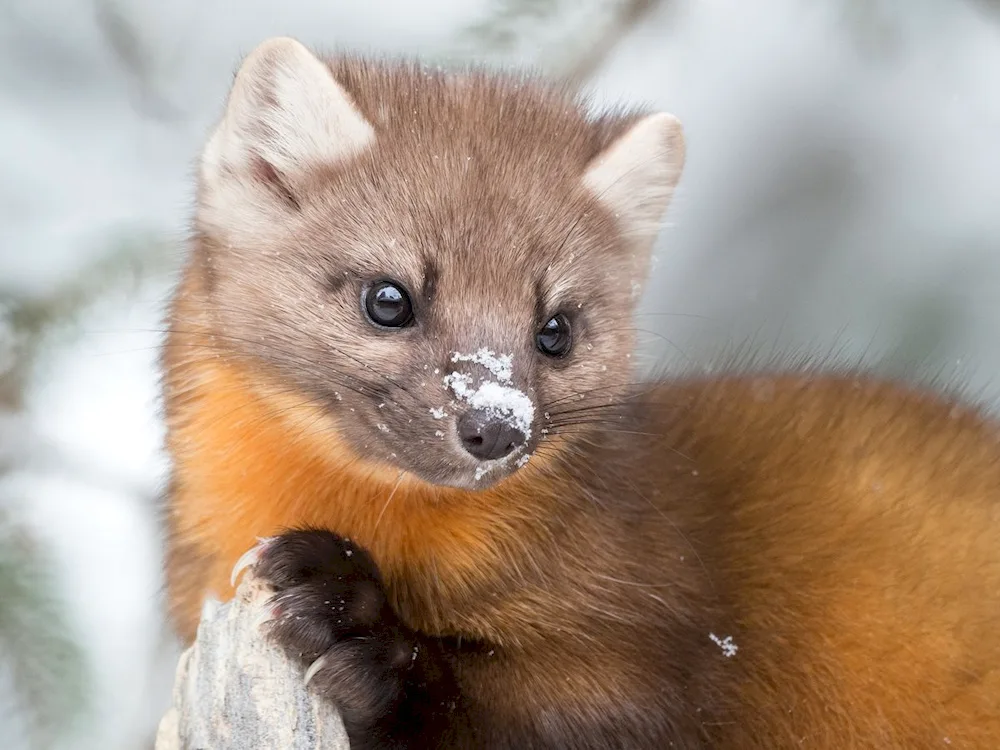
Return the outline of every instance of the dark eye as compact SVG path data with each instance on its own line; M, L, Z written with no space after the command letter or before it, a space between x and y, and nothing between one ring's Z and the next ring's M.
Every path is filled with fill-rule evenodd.
M363 302L365 311L370 320L378 326L394 328L399 328L405 326L411 322L413 318L412 304L409 296L403 287L395 282L383 281L372 286L365 292Z
M547 321L537 335L537 345L540 351L549 356L556 357L565 356L570 350L572 343L572 333L570 323L567 317L560 312Z

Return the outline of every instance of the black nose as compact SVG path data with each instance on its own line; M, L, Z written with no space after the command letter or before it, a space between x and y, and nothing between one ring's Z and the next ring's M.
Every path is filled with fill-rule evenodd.
M458 434L465 450L479 460L494 460L503 458L525 442L525 436L523 432L502 419L495 418L480 410L470 410L460 417L457 424Z

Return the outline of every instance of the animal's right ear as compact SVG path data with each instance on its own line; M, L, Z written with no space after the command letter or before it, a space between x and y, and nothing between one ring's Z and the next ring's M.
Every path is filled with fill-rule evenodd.
M201 175L209 202L221 202L220 208L240 213L240 203L249 201L249 207L264 208L265 192L287 204L296 205L295 180L312 167L334 163L362 152L374 138L374 130L333 76L328 66L295 39L283 37L265 40L247 56L238 71L228 97L224 115L209 139L201 157Z

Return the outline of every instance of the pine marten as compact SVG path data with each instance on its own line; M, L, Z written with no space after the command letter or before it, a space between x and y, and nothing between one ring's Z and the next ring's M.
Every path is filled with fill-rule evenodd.
M632 316L657 233L683 169L685 141L679 121L668 114L621 108L599 112L574 92L531 75L471 68L444 71L409 62L319 57L294 39L267 40L245 59L202 156L190 259L173 301L163 364L171 456L169 592L178 632L191 640L205 596L231 597L232 575L249 566L277 592L261 628L307 668L308 683L338 705L354 748L837 748L1000 748L1000 428L960 399L848 372L763 372L637 381Z

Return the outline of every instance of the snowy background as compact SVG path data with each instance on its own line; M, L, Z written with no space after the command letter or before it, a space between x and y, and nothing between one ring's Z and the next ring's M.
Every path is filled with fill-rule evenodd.
M943 376L966 383L991 404L1000 404L1000 342L1000 6L986 0L507 0L239 0L5 0L0 6L0 748L147 749L168 696L176 649L161 620L160 539L154 502L163 473L154 366L161 308L179 259L190 210L193 161L241 56L267 35L290 34L323 47L529 63L586 83L600 100L642 100L676 113L685 122L690 157L640 317L651 364L707 370L726 351L797 352L859 362L908 378Z

